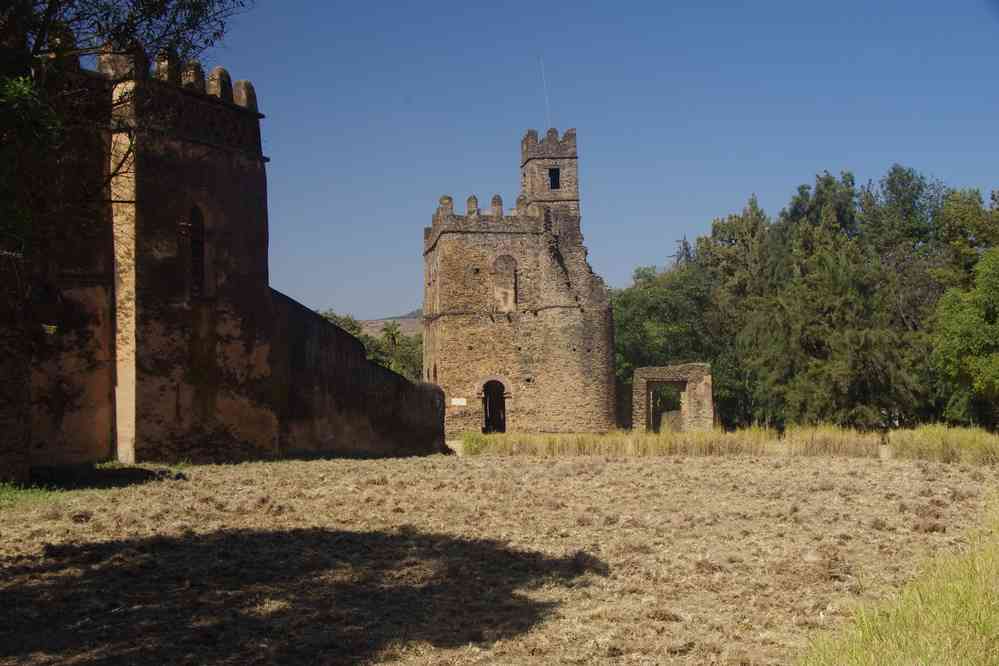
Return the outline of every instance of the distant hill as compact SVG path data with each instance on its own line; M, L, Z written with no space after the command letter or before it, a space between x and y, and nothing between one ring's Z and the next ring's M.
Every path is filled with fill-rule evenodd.
M360 320L363 333L376 337L380 336L386 323L391 322L398 323L402 334L409 336L422 334L422 309L419 308L401 315L373 320Z

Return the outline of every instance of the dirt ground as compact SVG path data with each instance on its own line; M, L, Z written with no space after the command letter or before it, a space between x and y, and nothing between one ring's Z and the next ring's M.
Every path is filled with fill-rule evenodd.
M495 664L782 664L793 662L815 632L838 625L856 602L884 597L913 575L920 560L933 553L959 549L981 517L988 490L997 480L996 469L864 459L772 458L547 459L439 457L382 461L304 461L187 468L187 480L159 480L112 489L72 491L51 502L21 504L0 510L0 664L316 663Z

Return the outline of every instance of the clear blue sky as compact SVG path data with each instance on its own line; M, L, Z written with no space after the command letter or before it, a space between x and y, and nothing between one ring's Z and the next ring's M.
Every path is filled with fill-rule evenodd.
M205 65L226 65L234 79L250 78L259 94L268 167L271 285L313 308L331 308L363 318L395 315L421 305L422 228L428 225L440 194L453 194L461 211L469 193L486 203L495 192L511 207L517 194L519 141L525 129L546 125L538 57L543 54L550 88L552 125L578 128L584 232L593 268L613 286L626 286L635 266L665 263L679 238L706 234L714 218L739 210L754 192L769 214L776 215L799 184L810 182L817 172L851 170L860 182L878 178L896 161L952 185L989 190L999 184L999 8L989 0L909 1L616 2L570 3L536 0L529 2L319 2L259 0L255 9L234 21L225 44L205 55Z

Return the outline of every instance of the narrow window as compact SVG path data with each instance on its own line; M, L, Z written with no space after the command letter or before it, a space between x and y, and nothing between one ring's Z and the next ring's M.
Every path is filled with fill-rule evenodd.
M561 186L560 179L560 167L553 167L548 169L549 186L551 190L559 190Z
M195 298L202 298L205 293L205 231L203 217L198 207L193 207L190 216L190 297Z

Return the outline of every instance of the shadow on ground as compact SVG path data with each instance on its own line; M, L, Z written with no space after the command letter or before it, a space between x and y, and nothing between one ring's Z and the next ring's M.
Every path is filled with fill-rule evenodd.
M141 484L157 480L186 480L186 475L166 469L147 469L142 467L78 465L76 466L32 467L30 477L30 485L62 490L85 489L109 489Z
M283 531L223 531L186 538L160 538L46 546L42 558L0 563L0 662L147 663L354 663L418 641L447 648L514 636L529 630L551 611L553 605L530 600L524 591L548 583L565 585L586 572L607 574L607 565L584 552L562 559L510 549L495 541L462 539L408 530L389 533L302 529Z

